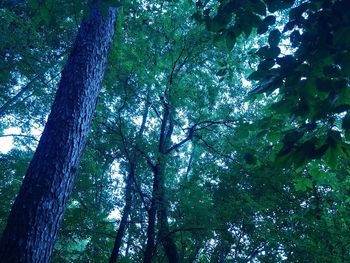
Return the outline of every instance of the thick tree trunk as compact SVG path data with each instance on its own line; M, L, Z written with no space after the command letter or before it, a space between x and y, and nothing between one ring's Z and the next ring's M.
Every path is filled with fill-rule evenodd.
M67 201L72 190L75 174L86 140L95 108L98 95L101 86L106 65L108 50L111 45L114 32L116 17L116 10L110 9L108 15L102 17L101 13L96 7L90 10L90 17L83 20L77 35L74 46L63 71L59 87L48 120L36 151L27 171L18 195L12 207L0 244L0 257L2 263L15 263L19 262L32 263L49 262L51 253L54 245Z

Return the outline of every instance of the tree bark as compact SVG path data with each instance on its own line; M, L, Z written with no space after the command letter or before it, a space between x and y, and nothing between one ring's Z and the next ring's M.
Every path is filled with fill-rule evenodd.
M154 175L153 184L152 197L151 201L151 205L148 211L148 219L147 236L147 240L146 249L144 255L144 259L143 263L151 263L151 262L155 248L155 228L156 224L157 206L157 200L156 196L158 192L159 184L159 180L158 176Z
M124 205L122 216L117 233L115 240L114 246L109 260L109 263L113 263L117 262L117 260L119 253L120 248L122 244L122 241L127 224L127 220L131 211L132 199L132 186L133 174L130 174L134 172L132 168L127 177L125 196L125 207Z
M71 192L76 172L91 124L99 91L101 87L109 49L111 45L114 32L116 17L116 10L111 8L104 18L98 8L92 8L88 18L84 19L80 27L71 53L62 72L62 76L50 114L38 146L27 171L18 195L12 207L0 244L0 257L2 263L14 263L18 262L33 263L49 262L51 254L63 216L64 210Z
M171 138L174 129L174 125L172 113L170 107L168 103L164 102L164 112L163 121L166 125L162 125L161 132L159 147L159 154L160 156L157 161L158 169L159 186L158 193L156 196L158 204L159 235L159 238L162 244L169 263L179 263L180 260L176 245L173 239L169 230L168 215L168 201L166 200L165 189L165 170L167 162L168 149L171 144Z
M159 184L158 193L156 196L157 200L159 227L159 232L158 236L162 244L169 263L179 263L180 259L175 242L174 241L169 230L168 215L168 203L166 199L165 190L165 155L159 163L159 175L157 176L159 179Z
M176 263L180 262L179 256L176 245L171 236L169 229L167 206L168 205L165 196L165 169L167 161L167 154L171 152L167 150L171 143L171 137L173 132L174 126L172 115L169 108L169 104L163 100L164 108L163 116L162 120L160 134L158 149L158 156L156 164L152 168L154 176L151 206L149 213L149 223L147 231L147 243L144 260L144 263L150 263L155 246L154 241L156 216L158 217L159 229L158 237L162 244L169 263Z

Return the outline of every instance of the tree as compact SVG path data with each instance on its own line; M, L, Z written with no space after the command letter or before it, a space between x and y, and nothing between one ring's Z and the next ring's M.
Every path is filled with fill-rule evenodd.
M349 42L346 36L349 29L348 0L300 0L157 1L123 1L123 18L118 20L116 35L92 127L78 170L79 176L67 207L51 262L143 262L296 262L348 262L350 258L350 200L348 118L348 66ZM0 221L2 229L9 204L18 187L22 172L31 156L32 135L29 129L45 117L46 108L39 100L51 101L52 84L44 86L58 71L52 68L43 80L35 78L37 72L45 72L49 64L57 64L50 54L68 53L62 47L71 45L64 32L74 29L75 14L82 16L81 7L65 3L65 11L52 13L59 23L53 24L51 16L47 19L45 9L56 10L52 1L42 1L44 9L35 5L36 0L16 6L5 8L5 36L14 31L13 36L5 37L5 58L8 51L10 66L0 63L1 68L5 67L10 79L1 81L0 100L5 109L0 116L2 129L13 126L24 128L15 136L15 149L0 155L0 170L7 171L0 184L0 198L7 200L1 204ZM36 59L24 56L26 50L20 47L32 42L30 52ZM33 77L35 81L16 100L16 95ZM15 41L22 33L29 31L32 38ZM35 13L41 14L36 26L30 26L36 22ZM58 31L57 39L46 40ZM27 62L32 63L34 69L28 70ZM34 107L26 109L30 102L35 102ZM46 39L36 45L37 39Z
M116 236L109 262L113 263L117 261L120 249L122 245L122 239L125 233L125 230L127 226L127 221L131 211L133 199L133 192L138 191L136 180L136 170L139 165L140 159L138 150L140 146L139 145L143 135L145 128L147 120L149 109L149 105L147 100L145 106L144 112L142 118L141 125L135 137L132 142L127 140L124 135L122 129L123 124L121 119L120 112L122 108L119 109L119 134L121 138L122 147L121 148L127 160L127 172L125 188L125 205L122 212L122 216L119 225ZM131 140L130 136L127 138ZM143 194L139 192L139 194Z
M48 262L55 242L66 204L72 189L80 155L82 154L96 104L97 98L102 82L108 54L108 50L112 42L116 18L116 9L110 9L104 18L99 8L93 7L90 11L89 17L84 19L79 29L74 46L64 68L53 106L39 144L27 171L18 195L14 203L0 243L0 254L4 262Z

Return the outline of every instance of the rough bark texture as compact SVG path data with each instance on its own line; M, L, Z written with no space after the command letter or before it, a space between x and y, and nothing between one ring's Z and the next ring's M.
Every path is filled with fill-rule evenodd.
M51 253L57 236L57 232L61 222L66 204L72 189L76 170L84 147L96 104L106 65L108 50L112 42L116 18L116 10L111 9L106 17L102 17L101 12L95 8L90 11L90 17L83 20L77 35L74 46L63 71L59 87L48 120L36 151L27 171L18 195L12 207L0 244L0 257L2 263L14 263L18 262L33 263L49 262Z

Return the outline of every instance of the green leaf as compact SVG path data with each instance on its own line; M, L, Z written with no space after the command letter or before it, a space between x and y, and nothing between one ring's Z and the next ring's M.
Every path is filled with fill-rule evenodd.
M280 54L280 50L279 47L274 47L264 46L260 48L256 53L260 58L270 59L275 58Z
M262 20L258 15L252 14L249 19L250 23L253 27L257 27L261 24Z
M236 42L236 37L234 33L232 32L228 32L226 36L226 44L227 48L231 51L233 48Z
M287 133L286 133L282 140L283 143L287 145L292 145L300 139L302 138L305 132L301 130L293 130L295 131L291 131Z
M49 11L45 6L41 6L39 10L40 12L41 17L46 24L50 23L49 22Z
M285 24L283 31L284 34L285 32L293 30L296 25L296 22L293 20Z
M270 110L275 112L278 114L289 114L294 107L295 107L296 103L295 104L296 99L292 98L287 98L289 99L282 99L279 101L273 104L269 107Z
M309 173L315 181L321 183L323 182L329 177L327 172L323 170L322 170L316 165L311 165L310 170L309 168Z
M324 75L329 78L337 78L342 76L342 72L340 67L333 65L328 65L324 67L323 70Z
M276 17L272 15L268 15L270 16L265 17L262 22L264 24L268 26L271 25L275 24L276 20Z
M258 70L252 73L248 76L248 80L260 80L266 76L267 72L261 69Z
M216 74L218 76L222 76L226 75L226 74L228 70L227 68L222 68L224 69L220 69Z
M343 119L342 122L342 128L346 130L350 130L350 112L347 112L347 113Z
M272 30L269 35L268 40L270 46L273 47L277 47L281 37L281 32L277 29L273 30Z
M268 7L269 12L273 13L279 10L290 8L294 3L294 0L266 0L266 3Z
M255 165L257 162L257 158L251 153L248 152L244 154L244 159L247 164L251 165Z
M329 166L330 167L334 169L337 167L337 161L339 154L338 148L336 147L329 147L325 155L325 158L326 162Z
M348 141L350 141L350 129L348 130L346 130L345 133L345 139Z
M39 7L39 1L37 0L29 0L28 3L30 8L34 10L38 9Z
M262 25L261 23L257 29L257 33L259 34L263 34L267 32L268 30L268 25L262 23Z
M295 180L295 190L298 191L303 191L303 192L307 190L308 188L311 189L312 189L312 181L310 179L306 178L299 178Z
M238 15L238 18L236 23L241 29L244 33L247 38L251 33L253 28L252 17L253 14L250 12L245 12L243 13Z
M275 60L273 59L267 59L262 61L261 61L259 65L258 64L258 69L261 70L267 70L271 68L275 65Z
M266 15L266 7L264 3L260 0L256 1L254 1L253 4L253 9L252 7L253 12L254 12L259 15L264 16Z
M302 3L302 4L290 10L289 15L289 19L292 20L299 20L299 19L305 11L309 8L310 4L311 3Z
M225 25L219 22L214 20L211 20L207 22L207 28L209 31L217 33L218 32L222 30L225 26Z
M280 136L281 136L279 132L274 132L272 131L268 133L267 134L266 138L271 142L274 144L278 142L279 142L280 138Z
M274 165L275 165L280 168L284 168L292 165L291 158L293 156L293 152L290 151L293 149L289 148L284 150L286 151L283 151L287 153L283 154L279 154L282 152L283 148L277 153L276 157L275 155Z

